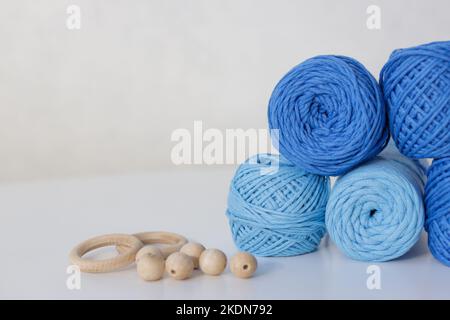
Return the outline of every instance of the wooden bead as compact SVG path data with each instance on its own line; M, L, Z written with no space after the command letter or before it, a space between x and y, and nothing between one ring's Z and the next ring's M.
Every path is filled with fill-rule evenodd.
M199 243L194 242L190 242L186 244L180 249L180 252L184 253L192 258L194 264L194 268L197 269L199 268L199 258L201 254L205 249L205 247Z
M155 255L160 256L164 258L162 253L160 249L155 246L151 245L146 245L138 251L136 255L135 261L138 262L139 260L142 256L150 254L151 255Z
M232 257L230 261L230 268L232 273L236 276L240 278L248 278L253 275L257 268L257 261L255 257L249 253L245 252L239 252Z
M194 264L191 258L187 255L183 253L179 252L175 252L170 255L167 258L165 267L170 276L178 280L183 280L188 278L192 275L194 268Z
M165 266L165 262L162 254L143 254L139 259L137 263L137 272L142 279L146 281L154 281L159 280L163 277Z
M220 250L216 249L206 249L201 253L199 260L199 264L200 268L205 274L212 275L218 275L222 273L226 267L227 261L226 255Z

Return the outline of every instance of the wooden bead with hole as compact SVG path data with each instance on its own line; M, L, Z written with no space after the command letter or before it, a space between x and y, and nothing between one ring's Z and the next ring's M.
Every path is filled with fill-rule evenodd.
M178 280L183 280L188 278L192 275L194 268L194 264L191 257L183 253L179 252L175 252L167 257L165 267L170 276Z
M245 252L239 252L233 256L230 260L230 268L232 273L236 276L240 278L248 278L253 275L257 268L257 261L255 257L249 253Z
M201 254L205 249L205 248L202 244L194 242L190 242L181 247L180 252L184 253L192 258L194 264L194 268L197 269L199 268L199 258Z
M220 250L216 249L206 249L201 253L199 260L199 264L200 268L205 274L212 275L218 275L222 273L226 267L227 261L226 255Z
M135 258L136 264L142 256L147 255L147 254L160 256L164 258L164 257L160 249L157 247L153 245L146 245L140 249L137 253Z
M142 254L137 261L137 273L143 280L148 281L153 281L160 280L163 276L165 268L165 262L162 254L151 254Z

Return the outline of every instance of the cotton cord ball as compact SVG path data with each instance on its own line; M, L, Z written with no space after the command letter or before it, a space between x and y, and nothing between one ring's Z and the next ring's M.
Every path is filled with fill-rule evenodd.
M426 220L425 227L428 233L428 243L430 250L434 257L444 264L450 267L450 158L441 158L443 159L434 160L428 172L428 179L425 190L426 216Z
M325 233L325 209L329 194L330 183L328 177L308 173L294 165L282 157L268 154L259 154L249 159L239 167L231 183L228 201L227 215L235 244L242 251L250 252L259 256L292 256L315 251Z
M388 135L386 110L378 83L362 64L349 57L325 55L311 58L296 66L285 75L276 86L269 101L268 116L272 139L282 155L296 165L311 173L330 176L343 174L360 163L377 155L387 145Z
M450 41L431 43L410 48L395 50L383 68L380 75L380 82L389 113L390 129L394 140L401 153L411 158L429 158L450 156Z
M326 224L330 237L341 250L348 256L353 259L365 261L388 261L404 255L418 240L424 225L423 185L425 181L424 168L417 163L394 154L384 153L382 155L339 178L331 192L330 197L326 210Z

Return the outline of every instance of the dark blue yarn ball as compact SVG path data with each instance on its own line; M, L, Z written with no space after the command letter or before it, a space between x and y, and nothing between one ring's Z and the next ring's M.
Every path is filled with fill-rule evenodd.
M272 133L272 137L281 154L296 165L311 173L322 175L340 175L348 171L360 163L377 155L386 146L389 135L385 107L379 86L374 78L362 64L351 58L342 56L318 56L307 60L295 67L284 76L276 86L269 101L268 114L270 130L279 129Z
M450 156L450 41L431 43L411 48L395 50L382 70L380 76L380 82L388 110L391 133L396 144L401 153L411 158L437 158Z
M434 160L428 172L428 180L425 189L426 216L425 227L428 233L428 243L430 250L434 257L446 265L450 267L450 158L441 158L443 159Z

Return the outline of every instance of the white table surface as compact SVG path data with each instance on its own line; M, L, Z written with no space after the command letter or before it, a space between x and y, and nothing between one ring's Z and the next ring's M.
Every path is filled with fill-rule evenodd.
M450 270L433 259L427 249L425 236L407 255L395 261L377 264L381 269L381 290L369 290L366 286L368 263L353 261L345 257L326 237L317 252L301 256L286 258L259 258L259 268L254 278L246 280L235 278L228 269L221 277L204 276L199 271L188 281L176 281L166 276L161 282L148 283L139 279L134 267L107 274L81 274L81 290L70 290L66 287L68 256L70 249L79 242L92 236L108 233L132 233L141 231L164 230L180 233L207 246L221 248L228 256L236 252L224 213L229 183L233 173L233 167L220 169L188 170L176 169L172 171L121 176L0 184L0 251L2 255L0 266L0 298L63 299L287 299L345 298L377 299L384 298L450 298ZM100 256L112 255L112 248L101 251Z

